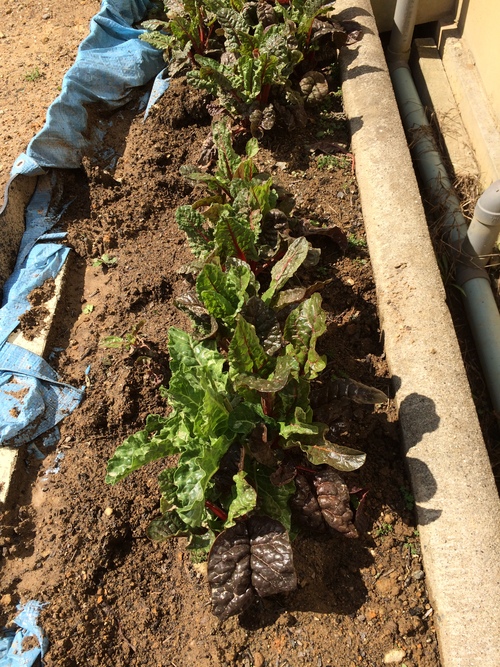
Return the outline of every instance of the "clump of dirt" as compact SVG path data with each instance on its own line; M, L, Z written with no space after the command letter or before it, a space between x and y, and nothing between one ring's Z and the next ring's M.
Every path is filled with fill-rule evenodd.
M49 300L55 295L55 281L52 279L48 279L39 287L34 289L28 297L30 308L20 316L18 326L26 340L33 340L40 335L47 325L46 321L50 314L48 309L45 304Z
M395 656L408 667L439 667L432 609L427 594L413 512L414 503L400 454L395 411L391 404L374 408L338 399L329 413L330 433L338 443L367 451L367 464L348 476L350 487L367 491L363 531L358 539L347 539L339 534L316 537L301 533L293 544L299 588L289 595L261 600L247 612L220 625L210 611L210 596L202 564L192 564L182 540L151 544L144 534L149 521L159 513L158 462L141 469L113 488L104 484L106 462L123 439L143 427L147 415L168 410L158 387L169 382L169 362L166 343L169 326L190 327L187 319L172 303L188 287L180 269L193 258L173 216L177 206L193 202L193 188L179 174L180 165L196 162L210 124L199 94L188 90L182 81L175 81L145 123L139 116L132 126L115 174L109 175L97 166L66 175L67 195L74 200L63 218L74 252L50 345L52 362L64 382L87 386L85 402L62 422L60 446L40 465L28 459L31 476L22 488L18 506L2 515L0 547L3 558L0 582L7 596L0 620L5 623L14 615L16 602L34 598L48 602L40 621L51 642L45 665L63 667L150 667L164 665L212 667L289 666L378 666ZM373 280L365 239L357 188L348 154L340 165L331 160L319 164L315 150L322 127L314 114L307 127L291 136L284 131L265 138L257 159L260 168L269 172L277 184L294 194L296 217L305 222L340 226L349 241L345 250L327 237L314 242L323 251L316 278L331 279L322 293L328 328L320 344L335 372L389 392L389 377L381 342ZM345 123L330 137L341 145L349 144ZM93 266L93 260L105 254L117 260L112 266ZM107 336L119 337L124 343L109 348Z

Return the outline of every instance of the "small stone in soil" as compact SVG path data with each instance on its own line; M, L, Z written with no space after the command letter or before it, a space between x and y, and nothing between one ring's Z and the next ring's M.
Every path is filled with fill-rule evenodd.
M405 658L406 652L402 649L392 649L384 655L384 664L394 664L399 663Z
M263 667L264 665L264 659L263 655L259 652L255 652L253 655L253 667Z

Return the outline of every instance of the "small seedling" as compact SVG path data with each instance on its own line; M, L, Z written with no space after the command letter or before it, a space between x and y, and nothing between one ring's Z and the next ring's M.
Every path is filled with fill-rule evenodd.
M34 82L38 80L44 76L40 71L38 67L36 67L26 73L24 77L26 81Z
M122 349L131 352L133 352L139 349L148 349L148 346L139 334L140 331L146 322L143 319L133 326L130 332L125 333L123 337L119 336L107 336L100 342L101 346L109 348Z
M318 169L322 170L345 169L350 167L350 159L346 156L340 156L340 157L333 155L322 155L317 157L317 165Z
M367 243L365 239L363 238L358 237L354 234L349 234L348 237L348 243L350 247L357 248L365 248L367 247Z
M419 555L419 551L415 545L414 543L410 542L409 538L404 542L403 548L408 549L411 556L417 556Z
M413 495L409 490L404 487L401 487L400 490L404 500L406 510L412 511L414 508L415 504L415 500Z
M379 537L384 536L386 536L393 532L394 529L392 525L387 523L383 523L380 528L376 529L375 532L375 536Z
M109 267L113 266L117 264L117 257L111 257L107 254L104 254L99 257L93 260L92 265L94 267L103 267L101 266Z

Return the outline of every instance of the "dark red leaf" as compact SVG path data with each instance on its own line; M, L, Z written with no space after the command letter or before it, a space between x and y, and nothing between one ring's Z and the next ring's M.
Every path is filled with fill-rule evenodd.
M223 621L233 615L240 613L250 606L256 594L264 597L279 593L289 593L297 587L297 579L293 563L293 556L287 531L281 523L268 517L253 516L220 533L213 544L208 563L208 577L212 592L212 604L214 613Z
M221 533L216 539L212 547L208 563L208 578L212 591L212 605L214 614L222 621L233 615L240 613L250 606L255 596L255 592L251 582L250 553L250 543L246 523L241 522Z
M342 533L347 537L358 537L357 530L353 523L353 513L350 507L350 495L347 487L340 476L334 469L330 467L312 474L310 481L306 475L298 474L295 480L297 490L292 501L292 505L300 522L311 530L322 531L328 526Z
M358 532L352 521L353 517L353 513L350 507L350 495L347 487L338 473L331 468L329 468L317 473L313 479L313 483L316 489L317 499L319 505L324 519L329 526L342 533L347 537L358 537Z

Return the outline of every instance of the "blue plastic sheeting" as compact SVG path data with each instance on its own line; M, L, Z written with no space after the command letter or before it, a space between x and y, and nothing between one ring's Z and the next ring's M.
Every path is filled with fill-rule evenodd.
M146 119L152 106L157 102L166 91L168 89L170 82L168 75L168 68L165 68L157 75L153 84L145 112L144 119Z
M60 382L55 372L41 357L18 346L6 342L0 349L0 444L11 446L19 446L32 440L52 428L79 405L84 395L84 390Z
M109 110L117 109L129 100L134 89L146 84L158 74L165 66L162 53L146 42L137 39L145 30L133 28L133 24L140 22L152 4L149 0L103 0L101 11L91 21L90 34L80 45L75 63L68 71L63 80L61 95L49 107L45 127L31 140L26 152L16 160L11 173L40 174L40 167L79 168L84 155L88 152L93 139L88 130L94 124L89 116L89 107L99 103L99 110L104 105Z
M115 110L128 102L136 88L144 85L156 76L165 66L161 52L138 38L144 31L132 26L142 20L153 3L149 0L104 0L100 11L91 21L90 34L80 45L75 62L63 79L61 94L49 108L45 126L31 141L25 153L17 159L11 171L12 175L42 175L46 168L80 168L83 155L90 153L103 142L99 126L99 115L104 110ZM82 401L83 390L60 383L55 373L43 359L7 342L8 337L18 325L20 316L30 308L27 296L49 278L55 278L65 262L69 248L46 241L61 239L49 232L62 214L55 216L50 212L51 200L58 185L53 178L42 177L26 212L26 228L14 271L4 287L4 303L0 311L0 444L14 446L27 443L51 429ZM158 85L166 89L164 78ZM93 119L90 111L93 106L96 110Z
M56 277L63 265L69 252L69 248L58 244L40 242L60 218L60 210L57 215L51 210L52 190L56 188L54 181L48 177L42 177L25 212L26 228L14 271L4 286L4 303L0 311L0 441L1 445L18 446L27 443L52 428L76 407L83 399L83 391L59 382L56 374L42 358L20 347L7 342L8 337L18 325L20 316L30 308L28 297L32 290L42 285L47 279Z
M15 632L10 630L0 638L0 667L32 667L40 656L42 659L48 647L48 642L37 622L40 611L44 605L32 599L23 606L19 605L18 610L21 610L13 622L20 628ZM34 647L27 650L23 650L23 642L32 637L36 639L38 643L38 647Z

